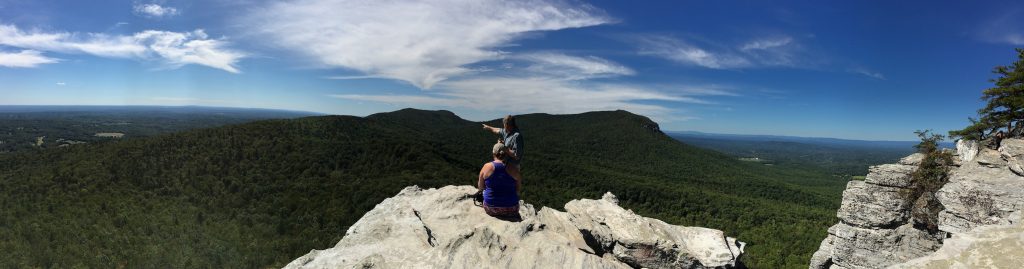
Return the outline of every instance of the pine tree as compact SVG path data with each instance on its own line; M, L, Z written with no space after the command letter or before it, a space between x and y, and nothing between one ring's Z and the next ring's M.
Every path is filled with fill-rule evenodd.
M971 125L963 129L950 132L950 137L959 137L967 139L978 140L986 139L991 134L1004 129L1011 136L1024 136L1024 49L1017 48L1018 60L1007 66L997 66L992 71L1000 77L991 80L995 87L984 90L981 99L987 102L985 107L979 110L979 120L971 119Z

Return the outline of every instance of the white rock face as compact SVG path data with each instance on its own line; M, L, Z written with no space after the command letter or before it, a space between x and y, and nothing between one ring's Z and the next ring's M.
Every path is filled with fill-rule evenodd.
M397 195L382 202L353 225L335 247L324 250L314 250L288 264L285 268L636 268L728 268L737 266L737 259L743 252L744 244L728 237L718 230L670 225L658 220L640 216L618 206L615 197L609 193L599 200L574 200L565 205L567 213L544 207L538 211L528 204L521 205L522 222L507 222L490 217L472 203L472 194L477 190L470 186L453 186L424 190L414 186L406 188Z
M903 263L894 265L888 268L1020 268L1024 263L1024 223L1017 217L1017 221L1007 225L995 225L979 227L966 233L957 234L946 240L941 248L932 254Z
M902 158L898 164L886 164L871 167L864 181L850 181L844 193L840 208L837 213L840 222L829 228L827 236L812 257L810 268L878 268L926 255L941 246L940 240L926 232L914 228L910 219L913 203L910 199L912 182L911 175L924 155L917 154Z
M956 141L956 152L960 159L961 163L967 163L973 160L976 155L979 151L980 147L980 143L976 141L970 140L965 140L961 139Z
M977 226L984 225L1004 225L1010 223L1009 215L1024 209L1024 178L1013 171L1010 165L1020 156L1024 153L1024 140L1016 139L1005 139L998 151L985 148L981 150L973 162L964 163L961 167L951 172L949 182L935 194L946 209L939 213L939 228L944 231L955 233L965 232Z
M900 268L1019 268L1024 262L1024 230L1018 221L1024 209L1024 177L1020 166L1024 160L1024 139L1004 139L998 151L981 147L974 141L957 141L957 154L961 163L950 172L949 181L935 193L936 200L945 208L938 213L938 232L931 234L915 226L910 217L913 204L906 199L914 186L910 176L923 156L918 153L901 159L899 164L889 164L872 167L865 181L851 181L844 192L842 204L837 214L841 222L830 228L818 251L812 257L810 268L879 268L893 266ZM952 239L946 239L946 235L953 235ZM981 228L977 227L1004 227L1000 228Z

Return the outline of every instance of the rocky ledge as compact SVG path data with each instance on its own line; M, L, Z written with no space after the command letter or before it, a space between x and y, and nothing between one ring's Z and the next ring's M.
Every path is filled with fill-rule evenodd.
M809 267L813 269L908 267L923 264L930 266L955 265L955 263L927 262L918 261L906 265L901 264L917 258L933 261L938 259L927 258L941 248L948 252L969 248L943 246L946 241L963 242L959 237L979 238L984 236L975 234L994 226L1015 225L1024 206L1024 172L1021 167L1024 160L1024 139L1005 139L998 150L981 147L975 142L958 141L956 156L957 166L951 170L948 182L931 196L928 192L917 199L912 197L914 184L911 177L923 156L915 154L902 159L896 164L888 164L871 167L870 172L864 181L852 181L848 183L837 216L840 222L831 227L817 252L813 256ZM914 218L922 209L937 210L937 229L931 230ZM1024 253L1024 238L1019 233L1009 238L1011 242L999 241L1013 253ZM936 201L940 205L920 206L925 200ZM1009 257L1023 263L1024 255L1013 255Z
M438 189L423 189L413 186L380 203L352 226L340 242L332 248L312 251L288 264L285 268L641 268L726 268L743 267L737 260L743 252L744 243L725 236L722 231L705 228L670 225L662 221L641 216L619 206L616 197L609 192L600 200L579 199L565 204L566 213L546 207L536 211L532 205L522 204L520 211L524 221L510 222L495 219L485 214L482 208L473 205L472 196L476 189L470 186L449 186Z

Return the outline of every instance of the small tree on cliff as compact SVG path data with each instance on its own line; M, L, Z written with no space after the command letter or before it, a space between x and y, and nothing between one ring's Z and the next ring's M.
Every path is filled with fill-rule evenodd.
M950 131L950 138L959 137L974 140L984 140L991 134L1005 129L1008 135L1018 137L1024 135L1024 48L1015 49L1019 57L1015 62L1007 66L996 66L992 71L1000 77L991 80L995 87L984 90L981 99L987 102L986 106L978 111L979 119L971 119L971 125L961 130Z
M948 174L950 167L953 163L953 157L952 152L939 148L939 142L945 138L941 135L931 133L927 130L920 131L915 132L921 140L915 147L919 153L924 155L916 170L911 174L913 185L911 193L907 197L912 204L911 214L915 225L932 234L938 233L938 212L944 209L935 196L935 192L944 186L948 181Z

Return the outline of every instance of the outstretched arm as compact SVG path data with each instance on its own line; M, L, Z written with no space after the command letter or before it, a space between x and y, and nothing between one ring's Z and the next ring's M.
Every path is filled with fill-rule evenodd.
M483 125L483 129L487 130L495 134L498 134L500 130L500 128L493 127L486 124L481 124Z

